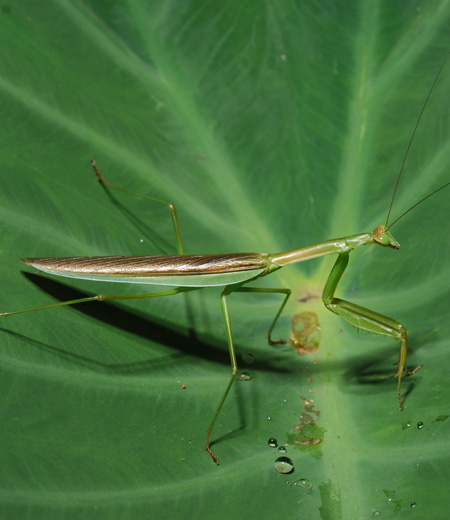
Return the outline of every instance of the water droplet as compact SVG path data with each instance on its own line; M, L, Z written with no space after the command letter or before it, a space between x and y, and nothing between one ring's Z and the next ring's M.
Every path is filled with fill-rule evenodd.
M285 446L281 446L278 448L278 452L284 454L288 451L287 450Z
M271 420L271 416L269 414L267 417L267 420Z
M422 429L424 427L424 423L422 422L418 422L417 424L417 428L420 429Z
M273 438L269 438L268 443L269 446L272 447L276 448L278 445L277 439Z
M413 508L415 508L417 504L415 502L411 502L411 503L410 507Z
M287 474L293 472L294 470L294 466L292 460L287 457L280 457L274 462L275 469L279 472L283 474Z
M309 492L311 492L312 488L312 484L310 480L303 478L294 482L293 485L295 487L299 487L304 489Z
M255 360L255 358L252 354L248 353L246 353L242 355L242 357L243 361L248 364L253 364Z
M142 239L140 239L140 243L143 243L145 241Z
M407 421L407 422L402 423L402 429L406 429L411 426L411 421Z
M246 372L243 372L239 375L238 380L241 381L248 381L252 379L252 377L250 373Z
M382 515L383 514L379 511L375 511L372 515L372 517L378 517Z

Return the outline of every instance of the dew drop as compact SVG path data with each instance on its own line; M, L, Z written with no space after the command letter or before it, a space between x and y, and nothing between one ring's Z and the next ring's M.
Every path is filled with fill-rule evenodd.
M303 478L298 480L293 483L293 487L299 487L304 489L308 491L309 492L311 492L312 488L312 484L310 480Z
M269 438L268 443L269 446L275 448L279 445L278 444L277 439L273 438Z
M242 355L242 357L243 361L248 364L253 364L255 360L255 358L252 354L248 353L246 353Z
M246 372L243 372L239 375L238 380L241 381L248 381L252 379L252 377L250 373Z
M271 420L271 416L269 414L267 417L267 420Z
M287 450L285 446L281 446L278 448L278 452L284 454L288 451Z
M372 515L372 517L377 517L381 516L382 513L379 511L375 511Z
M411 426L411 421L407 421L407 422L402 423L402 429L406 429Z
M415 502L411 502L410 506L411 508L415 508L417 504Z
M275 469L279 472L283 474L288 474L294 471L294 467L293 463L291 459L287 457L280 457L274 462Z
M424 427L424 423L422 422L418 422L417 424L417 428L420 429L422 429Z

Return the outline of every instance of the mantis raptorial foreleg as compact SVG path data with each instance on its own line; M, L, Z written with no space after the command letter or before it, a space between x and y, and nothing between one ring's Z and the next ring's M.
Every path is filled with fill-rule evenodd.
M403 407L400 390L402 377L404 373L410 375L416 373L423 365L419 365L414 371L409 371L406 364L407 352L407 335L406 330L403 325L393 319L361 306L355 304L351 302L334 297L335 290L348 264L349 258L349 252L339 254L325 285L322 297L324 303L327 308L353 325L377 334L389 336L401 342L400 355L397 372L393 377L398 377L398 389L397 389L399 405L402 411Z

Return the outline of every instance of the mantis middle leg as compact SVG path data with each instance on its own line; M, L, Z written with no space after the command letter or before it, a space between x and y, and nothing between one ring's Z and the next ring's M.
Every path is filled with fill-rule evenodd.
M335 290L348 264L350 252L340 253L325 285L322 297L325 306L331 311L337 314L356 327L364 329L377 334L389 336L401 342L400 353L397 372L393 377L398 377L398 382L397 393L400 410L403 410L403 405L401 397L401 383L403 374L411 375L417 372L423 366L420 365L412 371L408 371L406 362L407 356L407 332L403 325L393 319L361 306L355 304L351 302L334 297Z

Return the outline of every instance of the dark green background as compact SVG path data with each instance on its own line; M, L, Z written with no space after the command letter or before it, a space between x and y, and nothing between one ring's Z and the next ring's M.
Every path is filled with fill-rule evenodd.
M132 292L137 287L73 281L34 275L17 259L34 256L176 253L168 210L146 201L116 194L112 200L96 181L88 160L94 156L106 177L126 188L171 200L177 205L186 253L289 250L336 237L369 231L385 221L395 179L413 128L436 73L450 47L450 2L276 1L24 1L0 4L0 308L6 311L103 292ZM322 343L314 355L301 357L291 348L267 347L266 332L280 296L233 295L230 302L240 366L253 374L251 382L237 382L216 425L214 450L222 462L217 468L204 451L205 432L231 372L217 289L172 298L113 305L99 304L31 313L2 320L0 334L1 399L0 518L199 519L263 518L368 519L378 510L384 518L443 518L448 514L449 420L435 420L450 415L448 367L450 335L449 191L443 191L396 225L392 231L403 247L397 252L369 246L353 253L338 294L402 321L410 333L410 368L424 362L424 369L404 384L405 412L398 412L394 374L399 344L390 339L360 333L322 307L319 297L334 258L325 258L286 268L260 282L265 286L293 288L293 297L275 333L287 338L293 313L315 311L322 327ZM447 64L434 91L407 162L394 209L394 217L450 178L450 68ZM296 471L282 476L272 468L277 452L266 444L270 436L283 443L291 439L305 406L302 396L312 398L322 444L315 448L288 446ZM303 477L312 483L310 492L291 483ZM251 353L255 364L246 366L240 356ZM298 301L306 294L313 296L306 304Z

